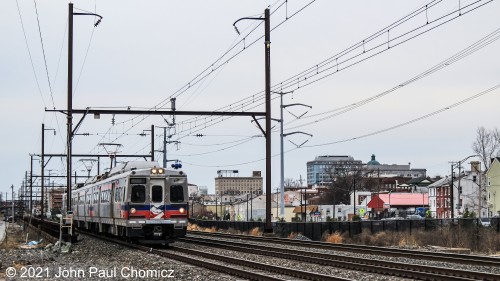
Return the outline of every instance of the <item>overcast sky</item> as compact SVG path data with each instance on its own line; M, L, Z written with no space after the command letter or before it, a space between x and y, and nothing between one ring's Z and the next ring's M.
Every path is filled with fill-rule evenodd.
M445 61L499 28L500 1L472 3L474 1L313 1L300 0L278 1L74 1L75 8L103 15L102 22L94 29L95 16L74 16L74 108L146 109L157 106L170 110L169 97L177 96L177 110L263 111L264 61L263 26L260 21L241 21L237 25L241 35L236 33L232 23L243 17L261 17L266 7L271 6L271 26L276 27L271 34L271 77L274 91L295 91L284 96L284 104L298 103L313 106L300 120L295 118L308 111L303 106L286 107L284 118L285 134L301 131L313 135L291 134L285 140L285 178L306 179L306 163L319 155L349 155L366 163L374 153L382 164L411 164L411 168L426 168L429 176L446 175L450 169L449 161L458 161L472 154L471 146L478 126L491 129L498 125L500 114L498 109L500 89L493 90L473 99L467 99L500 84L500 46L497 40L457 60ZM0 192L10 191L11 184L18 190L30 165L30 153L41 154L41 125L57 131L45 131L45 153L65 153L66 121L62 113L45 112L45 108L66 110L67 97L67 35L68 3L64 1L3 0L0 4L1 65L0 70L2 155ZM217 170L239 170L240 176L248 176L257 169L265 174L265 140L250 117L221 118L176 116L176 127L167 134L180 145L170 144L167 149L169 160L180 159L191 183L208 187L212 193ZM100 143L122 144L118 152L124 154L150 154L150 136L139 136L153 125L162 126L173 121L172 116L159 117L118 115L114 117L105 115L97 120L88 115L79 130L74 142L73 154L106 154ZM273 122L272 144L272 191L280 185L279 124ZM46 175L65 175L65 159L52 158L46 167ZM85 164L74 158L73 169L80 175L87 175ZM272 116L279 119L279 97L273 93ZM449 109L401 127L385 130L448 107ZM399 25L392 25L427 4L428 8ZM155 149L161 149L163 129L155 130ZM308 69L312 69L306 77L290 78ZM40 162L34 161L35 174L40 175ZM100 171L109 166L109 160L103 158ZM55 184L65 184L65 179L55 179ZM163 155L158 151L154 156L161 161ZM378 95L372 102L361 102ZM424 77L419 75L437 67ZM82 115L75 115L75 125ZM380 31L380 37L370 37ZM95 164L90 173L96 174ZM303 148L295 148L305 141Z

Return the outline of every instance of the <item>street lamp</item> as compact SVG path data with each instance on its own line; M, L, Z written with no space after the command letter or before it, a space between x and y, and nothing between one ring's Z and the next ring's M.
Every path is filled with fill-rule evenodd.
M265 49L265 92L266 124L266 135L265 133L266 141L266 220L264 232L269 233L273 232L271 220L271 146L271 83L270 60L270 43L271 45L270 36L270 11L267 7L264 18L246 17L236 20L233 25L238 35L239 33L236 23L242 20L265 20L265 39L264 43Z

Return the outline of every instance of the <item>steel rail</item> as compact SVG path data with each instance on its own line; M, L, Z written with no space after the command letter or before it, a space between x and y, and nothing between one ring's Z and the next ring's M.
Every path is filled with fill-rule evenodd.
M500 266L500 258L484 256L446 253L432 252L427 252L415 250L400 249L362 245L348 244L337 244L315 241L291 240L293 239L242 235L217 233L210 233L198 231L188 231L189 234L224 237L254 241L269 242L311 248L362 253L364 254L383 255L387 256L411 258L437 261L464 264L486 266Z
M193 237L188 237L178 240L181 241L238 251L301 261L311 263L336 267L340 267L355 270L371 272L382 274L388 274L401 277L421 279L422 280L500 280L500 275L482 272L468 271L414 264L409 264L371 259L342 256L306 251L292 250L275 247L231 241L221 241L208 238Z
M301 278L309 280L332 281L348 281L348 279L325 275L312 272L307 272L261 263L209 253L192 249L188 249L176 247L169 247L169 249L164 249L160 250L145 246L127 243L127 242L113 238L106 237L86 232L82 232L88 235L109 242L118 244L127 247L158 255L183 262L217 271L252 280L269 281L285 280L283 279L256 272L228 266L224 264L219 264L208 261L179 254L179 252L197 257L204 257L210 259L252 268L274 273Z

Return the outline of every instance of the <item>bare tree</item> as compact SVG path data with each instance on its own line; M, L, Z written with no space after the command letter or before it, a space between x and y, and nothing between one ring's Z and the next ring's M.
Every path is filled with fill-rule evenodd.
M499 155L500 149L500 132L497 128L491 129L493 130L488 130L483 127L479 127L476 132L476 139L472 145L472 148L475 153L480 156L482 162L486 170L490 166L492 158Z
M291 178L285 178L284 181L284 185L285 189L290 188L296 188L300 187L300 183L297 181Z

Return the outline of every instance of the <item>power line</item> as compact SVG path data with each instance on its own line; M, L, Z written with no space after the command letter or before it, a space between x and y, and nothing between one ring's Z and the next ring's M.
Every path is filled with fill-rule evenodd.
M25 30L23 22L19 5L18 0L16 0L17 7L20 20L23 33L25 41L26 46L28 51L30 61L35 79L37 85L38 91L42 100L42 102L46 108L46 105L40 86L36 73L36 71L34 65L33 60L29 46Z
M198 83L205 79L209 76L216 70L222 67L228 63L234 58L253 45L260 40L263 36L259 37L248 45L247 46L245 42L245 38L255 30L261 23L253 29L242 39L234 45L213 63L208 67L206 68L198 75L169 97L177 97ZM244 47L239 51L221 63L217 64L219 62L232 50L242 43L245 43ZM273 30L280 26L283 23L294 16L307 7L316 1L314 0L307 4L297 12L292 15L293 16L288 17L282 22L270 30ZM151 110L161 107L169 100L169 98L164 100L159 103L153 108ZM286 2L284 2L276 8L271 14L272 14L282 7ZM139 118L137 117L133 117L132 119ZM223 108L219 109L223 111ZM205 75L204 73L208 71ZM126 122L131 120L127 120Z
M448 22L457 18L455 17L448 20L424 31L420 33L409 38L405 38L405 40L399 41L394 43L395 40L399 39L403 36L410 34L415 31L423 27L421 26L419 27L395 37L392 39L388 39L387 44L387 49L383 50L383 52L395 46L397 46L407 41L416 37ZM204 122L200 124L195 124L199 119L195 117L191 119L190 124L194 122L195 126L190 126L189 129L184 130L180 130L181 133L189 130L191 134L194 131L199 131L204 128L208 126L212 126L223 121L223 118L213 118L216 119L220 119L220 121L215 121L211 118L210 123ZM465 14L480 7L486 4L490 2L488 2L473 8L472 5L482 1L478 1L460 9L465 11L463 14ZM250 105L254 104L255 108L255 100L252 100L252 104L248 101L250 97L248 97L243 100L247 101L241 107L242 110L247 109ZM364 53L366 53L365 45L372 38L369 37L361 42L364 44L360 45L358 42L357 48L364 47ZM343 68L344 69L351 66L361 62L365 60L381 53L382 51L375 54L354 63L348 66ZM308 83L307 85L311 84L327 77L333 74L332 73ZM370 51L380 47L386 43L380 44L367 50ZM316 74L319 74L319 64L315 65ZM459 10L455 10L455 11L439 18L442 19L452 14ZM276 87L283 88L282 82L276 85ZM181 126L188 123L187 121L182 122L177 126ZM387 30L394 28L394 24L389 26ZM323 72L332 68L333 67L329 67L324 70L322 68L322 72ZM429 10L429 5L425 6L425 11ZM422 13L422 8L421 8L416 11ZM468 7L472 7L468 11L464 9ZM407 21L403 19L404 21L400 20L396 23ZM429 24L428 22L422 26L426 26ZM354 55L353 58L355 58L359 55ZM146 117L143 117L142 120L146 120ZM337 64L337 68L339 64L337 58ZM430 23L439 21L435 20ZM391 41L394 44L390 45ZM415 12L409 15L413 15ZM255 98L255 95L251 96ZM131 126L133 127L138 124ZM347 61L345 59L344 63ZM432 3L436 1L430 2Z
M426 77L457 62L494 42L500 38L500 28L499 28L457 53L436 65L429 69L390 89L383 92L360 101L355 102L349 105L305 117L302 119L308 119L326 114L333 113L325 117L303 124L287 128L290 129L294 129L320 122L340 115L348 112L385 96L396 91L401 88ZM296 121L296 120L289 123Z
M299 148L308 148L331 145L336 144L348 142L380 134L414 123L428 118L463 104L473 100L487 94L492 92L500 88L500 84L498 84L486 90L462 100L457 102L453 104L430 113L400 124L387 128L366 134L342 140L325 143L321 144L311 145L304 145ZM262 158L260 159L245 162L228 164L222 165L203 165L182 161L186 164L202 167L213 167L236 166L240 166L262 161L266 158ZM295 147L285 152L286 153L293 151L300 147ZM279 156L281 154L276 154L271 157Z
M429 4L421 7L412 12L408 15L398 20L394 23L379 31L373 34L361 41L345 49L339 53L295 75L276 84L272 87L273 91L278 91L289 90L293 87L295 91L302 89L307 86L324 79L340 71L348 68L362 62L391 49L432 30L457 18L491 2L491 0L476 6L472 6L484 0L480 0L473 3L452 11L432 21L428 21L418 27L394 37L387 42L393 44L373 54L351 63L345 66L341 65L382 47L387 43L384 43L374 46L367 50L364 46L369 42L385 34L388 30L392 29L425 12L442 1L433 1ZM355 54L351 57L339 62L338 59L356 50L364 47L363 51ZM457 13L461 10L461 14L451 18L432 27L429 26L445 18ZM408 38L402 38L425 27L429 28ZM322 74L322 76L311 81L311 78ZM191 118L183 122L193 122ZM256 95L263 94L262 90ZM304 84L300 85L301 78ZM333 62L337 64L329 66ZM331 72L325 74L329 69ZM273 100L278 98L274 96Z
M37 21L38 24L38 28L40 39L42 50L44 60L45 68L47 79L48 84L51 98L53 106L55 109L55 105L53 95L52 88L49 75L46 57L44 47L42 35L39 18L36 2L36 0L34 0L34 3Z
M427 114L411 120L380 130L369 133L355 137L350 138L337 141L320 144L314 145L306 145L302 147L316 147L329 145L348 142L376 135L383 133L417 122L428 118L441 113L468 102L487 94L500 88L500 84L498 84L490 88L479 93L457 102L453 104Z
M245 140L240 141L236 144L219 149L205 152L193 154L174 154L175 156L186 157L198 156L203 155L210 154L218 152L227 150L234 147L239 146L248 142L255 139L255 137L250 137L252 138L243 139Z
M333 56L283 81L273 87L273 91L284 90L298 90L312 84L324 79L343 70L351 67L402 44L456 19L477 9L491 2L493 0L478 0L468 5L450 12L435 19L410 30L402 33L389 39L384 43L379 44L366 49L366 40L372 40L373 35L360 42ZM342 60L344 56L357 50L352 56ZM383 35L380 31L375 34L378 38ZM472 5L486 1L486 2L476 6ZM395 27L385 28L388 31ZM376 52L371 55L365 55L371 52ZM420 29L426 29L418 33ZM457 13L461 10L461 14ZM434 26L430 25L437 24ZM317 78L313 77L320 76Z

